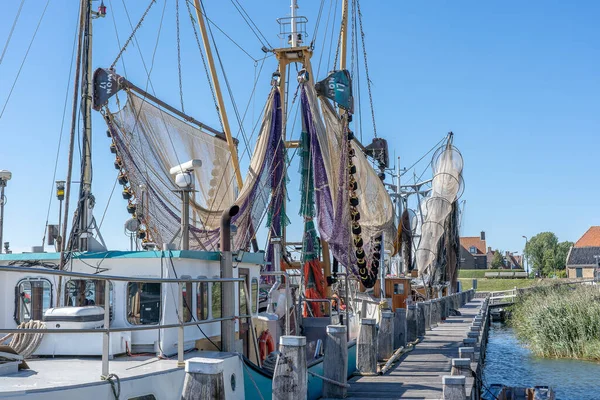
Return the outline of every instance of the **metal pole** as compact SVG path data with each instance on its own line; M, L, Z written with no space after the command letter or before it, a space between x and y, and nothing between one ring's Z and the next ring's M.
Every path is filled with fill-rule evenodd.
M181 227L181 244L180 246L181 250L189 250L189 205L190 189L183 189L182 192L183 206L182 210Z
M291 46L296 48L297 44L297 39L296 20L296 10L298 7L296 1L297 0L291 0Z
M183 316L184 310L183 306L184 302L183 287L184 283L179 281L178 288L179 292L178 317L179 322L178 333L178 358L177 367L185 367L184 356L184 320Z
M76 63L76 69L74 78L73 101L73 106L71 124L69 149L68 164L65 195L66 196L64 218L62 229L61 236L64 243L61 247L60 262L59 269L64 269L64 250L68 242L67 237L67 233L69 206L71 190L72 172L74 146L77 121L78 100L81 64L81 57L83 41L83 33L87 0L81 0L78 45ZM57 296L56 307L60 306L61 291L62 283L62 277L59 277L57 288Z
M92 14L91 12L92 0L87 0L86 14L85 16L87 41L84 41L86 46L85 57L83 63L86 68L82 87L83 91L82 96L83 101L82 112L84 115L83 155L82 188L80 191L83 201L80 205L79 214L79 251L87 251L88 247L88 239L90 220L92 172L91 148L92 144L91 110L92 108Z
M110 281L104 281L104 327L106 330L103 334L102 361L102 377L107 377L109 374L109 359L110 337L110 330L109 332L110 324Z
M63 243L63 239L61 235L62 219L62 205L63 201L59 199L59 219L58 234L59 236L57 241L58 245L57 247L57 251L60 252L62 251Z
M2 180L0 180L0 254L2 254L3 236L3 231L4 213L5 197L4 193L6 184L6 181Z
M217 99L218 109L223 125L224 132L226 136L236 177L237 184L240 189L243 185L243 180L238 162L238 158L236 146L232 136L226 111L224 102L220 88L217 72L215 67L209 40L204 20L202 8L200 0L194 0L194 5L201 34L209 66L212 81Z

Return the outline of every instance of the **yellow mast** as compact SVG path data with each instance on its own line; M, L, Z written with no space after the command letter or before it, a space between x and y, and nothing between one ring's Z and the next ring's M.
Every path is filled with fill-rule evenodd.
M340 70L346 69L347 47L347 37L348 15L348 0L342 0L342 15L340 37Z
M218 76L215 67L209 40L202 12L200 0L194 0L194 6L196 10L197 18L205 51L209 65L209 69L217 100L219 111L228 145L230 151L238 188L241 189L243 181L239 165L236 145L232 136L230 127L220 87Z

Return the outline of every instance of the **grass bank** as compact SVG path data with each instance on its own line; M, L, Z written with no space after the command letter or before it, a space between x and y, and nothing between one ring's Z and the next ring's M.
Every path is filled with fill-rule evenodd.
M532 279L499 279L495 278L491 279L481 278L477 278L477 291L500 291L513 289L514 287L523 288L533 286L539 284L538 280ZM467 290L472 288L472 278L461 278L458 279L462 284L463 290Z
M523 269L515 269L511 270L503 269L486 269L476 270L461 269L459 272L459 278L485 278L485 273L494 272L523 272Z
M577 285L571 288L564 286L543 286L521 297L514 307L512 318L512 324L519 339L527 345L538 356L553 358L573 358L600 361L600 293L597 286Z

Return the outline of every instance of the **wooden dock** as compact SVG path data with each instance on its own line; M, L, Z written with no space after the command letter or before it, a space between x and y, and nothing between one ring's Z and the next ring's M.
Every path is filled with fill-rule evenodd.
M442 399L442 376L451 374L451 359L459 357L459 348L464 346L463 339L467 338L470 327L482 304L484 299L474 298L459 310L462 316L451 316L437 326L427 332L420 343L415 346L413 350L403 355L398 364L384 375L355 377L349 380L350 387L347 393L348 399L401 399Z

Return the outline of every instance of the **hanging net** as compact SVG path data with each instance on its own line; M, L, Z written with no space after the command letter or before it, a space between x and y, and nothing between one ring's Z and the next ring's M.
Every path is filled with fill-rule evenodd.
M275 170L282 162L281 116L278 91L273 90L268 98L259 135L244 185L238 193L231 156L226 141L221 138L208 134L132 93L128 92L127 104L117 113L107 112L107 123L116 148L117 159L115 165L120 171L119 180L124 186L124 191L132 194L128 208L144 225L150 240L159 245L173 241L177 243L180 222L182 200L169 169L192 159L200 159L203 165L194 171L194 189L190 201L190 249L201 250L218 250L219 227L222 211L236 203L241 209L232 222L238 229L233 245L235 249L246 248L253 237L270 198Z
M372 167L358 145L353 141L348 139L348 130L327 99L321 98L320 108L313 84L306 83L301 85L301 98L304 123L311 145L311 160L313 172L317 224L322 238L329 243L330 249L334 257L353 272L358 273L356 266L356 256L351 227L351 213L349 189L350 179L348 168L351 152L356 171L352 174L357 183L356 195L358 199L357 209L360 214L361 235L368 257L374 252L373 245L383 234L386 250L392 250L395 233L393 207L391 200L377 173Z
M443 146L434 154L432 162L433 171L432 190L422 209L425 218L421 228L421 236L418 248L415 255L417 268L421 276L427 274L434 275L439 252L440 240L444 234L446 220L452 211L454 202L462 195L463 183L462 177L463 161L461 154L452 144L450 139L447 144Z

